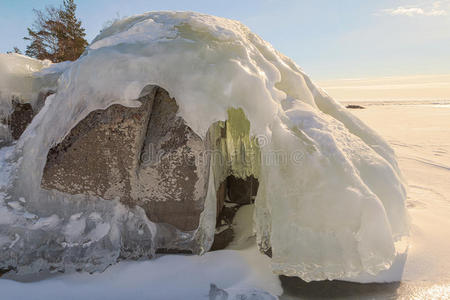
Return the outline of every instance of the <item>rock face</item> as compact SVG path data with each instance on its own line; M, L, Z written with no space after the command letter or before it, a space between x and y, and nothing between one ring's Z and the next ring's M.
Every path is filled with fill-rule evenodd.
M155 222L171 224L182 230L193 230L198 227L200 214L203 210L203 203L206 196L209 173L209 159L207 155L208 143L204 141L187 126L182 118L176 116L178 107L174 99L170 98L167 92L160 92L156 94L141 157L141 163L138 169L139 188L134 191L133 199L138 199L138 205L144 208L150 219Z
M32 120L34 115L32 107L30 103L21 103L13 101L13 111L9 118L8 123L11 131L11 135L14 140L18 140Z
M182 231L191 231L197 229L207 191L207 185L209 173L209 160L201 158L206 152L207 144L186 125L183 119L176 115L178 108L175 99L170 98L166 90L149 85L142 93L139 101L143 104L137 108L131 108L118 105L113 105L106 109L94 111L72 129L62 142L49 151L41 184L44 189L54 189L71 194L84 194L97 196L107 199L117 199L129 206L139 205L144 209L149 219L154 222L170 224Z
M27 127L32 121L35 115L38 113L45 103L46 98L50 95L54 94L56 92L49 90L40 92L38 96L34 107L29 103L23 103L13 97L11 104L12 104L12 112L8 116L4 118L0 118L0 146L4 144L8 144L11 139L18 140Z

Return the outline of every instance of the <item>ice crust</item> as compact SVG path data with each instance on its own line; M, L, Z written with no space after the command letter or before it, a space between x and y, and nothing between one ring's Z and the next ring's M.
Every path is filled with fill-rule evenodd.
M48 151L91 111L104 108L117 103L131 107L139 105L136 100L144 87L151 84L164 88L178 101L180 115L195 132L204 138L213 123L226 120L228 108L241 108L250 122L250 133L260 141L261 162L259 178L260 186L256 200L254 218L260 250L272 250L273 271L281 274L298 276L306 280L337 279L354 277L362 273L375 274L390 267L395 256L394 242L409 233L405 203L406 194L393 150L385 141L312 82L298 66L239 22L192 12L151 12L118 21L101 32L76 62L51 66L36 74L46 63L15 55L1 55L0 60L0 79L8 84L16 73L40 87L29 89L29 82L16 88L0 83L1 105L13 94L31 101L43 87L56 86L57 93L48 97L45 105L15 145L0 149L0 248L0 260L4 269L9 265L24 273L48 268L101 270L121 257L149 257L153 254L159 226L150 222L139 208L129 209L117 202L40 190L40 182ZM196 237L203 239L207 248L214 234L215 214L206 210ZM124 244L140 245L140 251L124 252ZM207 206L214 210L215 195L208 195ZM12 65L23 72L7 70Z
M39 92L52 87L56 87L56 80L62 71L62 66L68 66L70 63L53 64L47 60L42 61L18 54L0 54L0 117L3 117L10 113L12 98L20 102L30 102L35 101ZM53 82L48 78L55 73L57 73ZM44 68L48 70L44 73L40 74L37 72ZM41 79L40 77L47 77Z

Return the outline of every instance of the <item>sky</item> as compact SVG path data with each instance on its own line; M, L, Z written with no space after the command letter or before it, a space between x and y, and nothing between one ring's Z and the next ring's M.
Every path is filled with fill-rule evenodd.
M413 97L443 98L450 99L450 76L444 76L450 73L450 0L433 1L407 0L382 0L372 1L350 0L225 0L182 0L76 0L78 16L86 29L87 38L90 42L102 28L115 19L154 10L186 10L206 13L238 20L245 24L280 51L295 60L303 69L309 75L332 95L342 99L352 98L363 98L369 95L406 98ZM26 28L31 25L34 19L32 8L42 9L47 5L59 5L63 0L0 0L0 53L8 51L17 46L23 51L26 47L26 42L22 39L26 34ZM429 84L417 86L418 78L425 78ZM382 94L373 93L373 89L385 90ZM411 84L415 84L415 94L411 94Z

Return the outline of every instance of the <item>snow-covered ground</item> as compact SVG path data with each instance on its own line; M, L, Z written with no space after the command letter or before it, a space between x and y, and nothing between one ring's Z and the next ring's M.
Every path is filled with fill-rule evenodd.
M35 300L62 299L87 299L98 300L103 299L116 300L127 299L131 300L146 299L214 299L221 300L220 296L210 298L210 285L214 284L220 289L224 289L231 299L240 294L248 295L254 293L264 297L254 299L276 299L269 294L265 294L262 290L269 291L273 294L281 294L281 288L277 276L271 274L268 258L258 252L255 246L244 251L227 250L216 252L210 252L203 256L166 255L152 261L134 262L125 262L114 265L101 274L90 275L85 273L57 276L37 282L22 283L8 280L0 280L1 299L20 300L31 299Z

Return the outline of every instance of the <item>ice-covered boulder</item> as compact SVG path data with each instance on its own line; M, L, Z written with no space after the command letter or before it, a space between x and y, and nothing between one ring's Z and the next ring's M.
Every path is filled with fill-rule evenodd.
M185 232L193 231L199 227L200 214L203 210L208 187L209 165L208 159L198 159L206 153L207 143L194 133L177 114L178 108L175 99L170 98L167 92L155 86L147 86L138 99L141 103L140 107L132 108L116 104L106 109L93 111L73 128L63 141L50 149L42 178L42 188L49 190L56 190L73 195L79 194L96 196L108 200L116 199L130 207L138 206L143 208L150 221L157 223L165 223ZM185 250L199 249L194 245L179 245L175 242L170 247Z
M376 274L390 267L396 254L395 243L408 233L404 188L393 150L384 140L313 83L293 61L281 54L239 22L191 12L153 12L127 18L116 22L97 36L79 60L69 64L52 66L32 75L33 90L18 86L14 95L32 93L28 98L36 98L39 91L50 87L57 92L50 96L17 142L9 147L0 149L0 261L0 267L27 273L42 269L61 270L73 269L100 270L119 259L151 257L158 248L181 244L198 245L197 254L210 250L216 231L217 216L230 196L238 194L241 203L255 202L254 224L260 251L272 254L273 269L276 273L298 276L306 280L351 278L363 273ZM176 159L169 155L161 158L159 165L135 166L141 142L155 144L157 149L180 149L187 152L189 157L205 150L212 151L202 168L184 168L179 175L171 165ZM168 108L157 115L158 126L145 128L144 121L153 110L144 109L147 102L138 101L148 85L162 88L175 100L179 110ZM112 148L106 138L107 132L121 129L118 112L125 114L124 124L133 123L134 133L121 140L115 136L117 154L110 154L95 146L93 137L100 137L100 144ZM74 165L77 142L97 155L90 159L90 165ZM176 201L161 203L174 191L179 186L188 206ZM108 169L94 171L107 177L98 178L99 185L94 184L86 172L97 164ZM173 222L184 209L193 214L194 219L185 218L174 226L166 226L166 215ZM132 111L146 111L140 122L131 120ZM11 95L10 87L1 85L1 95ZM123 157L128 163L120 167L113 166ZM180 174L187 175L187 184L182 183ZM256 190L247 187L253 179ZM87 119L97 124L89 128ZM164 132L170 132L166 145ZM134 176L139 179L126 186ZM202 204L198 210L190 204ZM12 75L6 72L7 82ZM226 187L237 189L226 192ZM67 154L62 150L69 145Z

